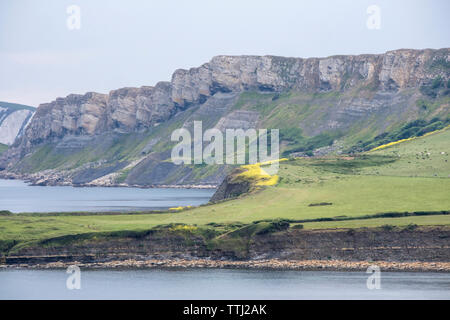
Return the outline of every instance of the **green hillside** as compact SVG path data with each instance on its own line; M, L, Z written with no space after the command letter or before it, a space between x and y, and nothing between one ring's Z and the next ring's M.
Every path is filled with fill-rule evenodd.
M418 138L383 149L351 157L297 158L280 163L279 182L276 186L256 187L251 192L236 199L190 209L160 213L122 214L117 215L95 214L24 214L14 215L6 213L0 217L0 240L4 243L19 243L26 246L26 241L45 239L64 235L131 230L147 230L157 226L178 223L198 226L204 229L214 230L220 234L241 228L258 221L288 221L293 228L300 224L305 228L353 228L383 226L450 225L450 199L448 191L450 187L450 164L447 160L450 149L450 129L441 132ZM425 151L431 155L421 157Z
M258 113L257 128L278 128L280 132L280 150L283 157L296 153L312 155L321 148L330 148L323 153L330 154L364 151L388 142L423 134L436 129L440 129L449 123L448 114L450 98L446 95L435 98L419 99L415 107L391 106L399 110L394 112L385 108L371 114L360 113L356 122L352 112L343 107L337 107L342 100L351 102L354 95L371 97L372 91L318 93L294 92L278 93L242 92L233 104L206 112L202 106L193 106L166 121L164 124L141 132L127 133L105 133L89 139L72 138L75 142L73 147L67 142L62 149L58 143L48 142L37 146L31 154L14 165L14 171L25 173L32 173L48 169L65 170L79 170L79 175L71 173L72 182L76 184L90 181L109 173L116 172L115 183L127 183L136 185L169 184L188 184L219 183L229 168L217 166L175 166L170 163L170 151L176 143L169 140L173 130L183 127L192 130L192 121L203 121L203 130L213 127L223 118L227 117L235 111ZM345 126L338 129L331 129L328 124L337 117ZM94 170L83 171L84 165L102 162L102 165ZM404 123L407 118L420 119ZM154 172L165 172L156 177ZM426 108L421 108L422 104L426 104ZM145 159L140 165L136 164Z
M371 155L379 155L396 157L396 161L386 166L379 168L367 168L362 171L366 174L373 174L403 176L416 177L433 177L450 178L450 131L448 129L441 133L435 134L422 138L418 138L400 143L390 147L367 153Z

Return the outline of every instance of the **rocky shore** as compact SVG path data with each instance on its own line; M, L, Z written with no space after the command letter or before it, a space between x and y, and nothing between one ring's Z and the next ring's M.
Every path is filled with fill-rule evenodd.
M54 262L39 264L16 264L10 265L4 264L0 264L0 269L53 269L66 268L71 265L76 265L81 268L96 269L128 269L175 268L181 269L188 268L214 268L237 269L251 269L292 270L315 271L365 271L369 266L376 265L383 271L422 272L450 272L450 262L400 262L378 261L354 261L332 260L284 260L278 259L256 260L242 261L197 259L193 260L179 259L162 259L140 260L129 259L127 260L102 262L85 263L77 262Z
M0 171L0 179L13 180L21 180L33 186L62 186L85 187L121 187L142 188L146 189L155 188L172 188L195 189L214 189L219 186L212 184L186 184L174 185L170 184L152 185L142 185L123 183L114 183L109 181L107 182L103 181L73 184L70 179L65 179L60 173L55 170L46 170L46 173L40 172L32 174L21 174L5 171Z

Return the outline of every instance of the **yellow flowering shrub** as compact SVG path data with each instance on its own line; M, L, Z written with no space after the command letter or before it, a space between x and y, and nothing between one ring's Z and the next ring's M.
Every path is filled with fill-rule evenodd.
M191 206L181 206L177 207L173 207L169 208L169 210L174 211L180 211L184 209L188 209L193 207Z
M278 175L272 175L274 176L270 176L270 178L265 178L261 180L256 183L257 186L269 186L276 185L278 183L279 177Z
M189 225L177 225L175 226L170 228L171 231L186 231L190 232L194 231L198 229L198 227Z
M241 177L245 179L254 181L256 186L270 186L278 184L279 176L277 175L270 175L260 166L269 165L276 162L287 161L287 158L281 158L283 159L273 160L254 164L244 165L243 164L242 168L247 170L238 175L237 177Z
M413 140L415 138L413 137L411 138L403 139L396 141L381 145L370 150L370 151L374 151L382 149L407 141Z

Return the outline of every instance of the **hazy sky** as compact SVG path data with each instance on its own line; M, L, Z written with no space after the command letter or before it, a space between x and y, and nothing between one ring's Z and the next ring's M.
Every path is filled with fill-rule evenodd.
M400 48L441 48L450 46L450 18L450 0L352 0L309 1L293 0L172 0L157 1L129 0L0 0L0 100L36 106L67 94L94 91L106 93L113 89L128 86L154 85L157 81L169 81L174 70L198 66L221 54L239 55L243 54L312 57L343 54L378 53ZM81 29L69 30L66 23L69 15L66 11L69 5L77 5L81 10ZM366 9L371 5L377 5L381 10L380 29L369 29L366 23L369 16Z

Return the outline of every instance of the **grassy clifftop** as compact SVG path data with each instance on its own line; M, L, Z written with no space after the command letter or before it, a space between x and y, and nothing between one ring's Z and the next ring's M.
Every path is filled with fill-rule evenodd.
M234 239L230 243L240 246L262 230L277 232L277 227L292 229L298 228L309 229L382 227L388 230L396 226L406 228L431 225L450 226L450 199L447 194L450 189L450 165L449 161L450 143L450 129L425 137L421 137L379 150L351 157L298 158L280 162L279 180L276 185L260 186L256 188L249 188L250 192L231 200L198 207L166 212L110 215L102 214L57 214L51 215L35 214L0 214L0 240L5 248L18 248L65 236L74 236L77 240L83 234L106 236L112 232L143 232L165 225L178 224L204 232L209 232L216 237L229 232L236 232L225 237ZM221 244L222 238L218 238L217 243ZM242 235L252 231L250 235Z

